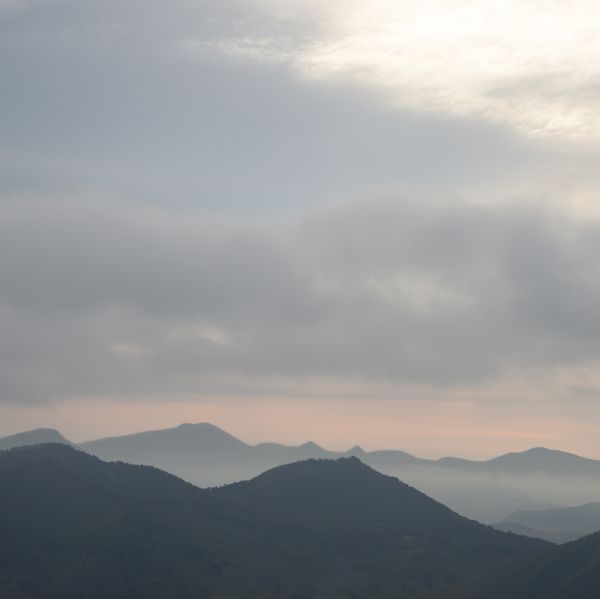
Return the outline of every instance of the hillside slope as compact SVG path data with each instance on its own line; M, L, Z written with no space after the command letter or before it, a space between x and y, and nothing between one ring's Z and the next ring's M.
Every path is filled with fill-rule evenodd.
M105 462L63 445L45 445L0 452L0 530L4 531L0 552L0 596L15 599L98 599L224 597L234 598L367 597L423 597L484 571L499 560L512 559L537 552L543 543L493 530L459 516L402 483L375 472L357 460L309 461L279 468L248 483L204 491L155 468Z

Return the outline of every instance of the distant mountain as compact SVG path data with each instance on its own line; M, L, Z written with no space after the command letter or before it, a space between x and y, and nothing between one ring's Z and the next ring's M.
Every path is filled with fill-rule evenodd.
M409 466L425 466L488 475L524 475L543 473L552 476L570 477L589 476L600 477L600 461L565 452L538 447L521 452L508 453L489 460L480 461L449 457L436 460L419 458L400 450L379 450L367 452L357 445L345 453L327 450L312 442L297 446L288 446L275 443L246 444L223 430L209 423L190 424L186 423L174 428L136 433L122 436L109 437L79 444L81 449L104 459L114 459L137 463L153 464L158 459L170 461L169 454L177 455L177 460L202 457L208 454L218 462L221 458L248 456L252 453L252 459L248 459L248 464L263 463L269 467L309 458L331 458L349 456L356 456L375 469L386 471ZM0 439L0 448L47 442L71 443L53 429L37 429ZM234 482L226 473L222 482Z
M600 476L600 461L565 452L538 447L524 451L508 453L489 460L479 461L453 457L447 457L436 460L419 458L400 450L380 450L367 452L357 445L345 453L327 450L312 442L297 446L287 446L276 443L263 443L253 446L243 442L221 429L209 423L190 424L186 423L174 428L136 433L122 436L109 437L79 444L81 449L104 458L146 463L170 453L176 453L180 456L208 452L215 457L231 455L238 457L240 453L252 453L271 463L271 467L284 460L295 461L312 457L333 457L356 456L376 469L385 470L408 466L426 466L494 475L499 474L524 475L543 473L553 476L585 477ZM70 443L57 430L40 428L0 439L0 448L4 449L17 446L48 442Z
M386 470L408 466L427 466L490 475L504 474L515 475L526 475L534 473L543 473L553 476L600 476L600 460L589 459L565 452L541 448L534 448L521 452L508 453L489 460L479 461L450 457L435 460L419 458L400 450L380 450L368 452L357 446L346 452L329 451L311 442L298 446L287 446L275 443L264 443L254 446L244 443L212 424L203 423L199 424L184 424L172 429L145 432L118 437L111 437L80 444L81 448L96 455L121 459L131 456L137 460L148 460L148 456L159 453L164 456L167 451L180 453L210 451L213 455L226 454L238 456L241 452L252 453L270 462L293 461L310 457L339 457L355 455L375 469ZM270 466L279 465L271 462Z
M436 462L441 466L474 472L499 473L518 475L527 475L535 473L542 473L554 476L577 477L600 476L600 461L586 458L566 452L537 447L521 452L510 453L485 461L476 461L457 458L442 458Z
M143 432L117 437L109 437L89 442L79 444L80 448L89 453L101 456L110 456L110 459L121 459L124 454L131 456L132 460L143 460L150 456L163 456L171 452L186 454L190 452L196 454L208 451L213 452L217 455L236 455L242 451L247 450L250 446L237 439L228 433L209 423L192 424L186 423L180 425L176 428Z
M264 443L254 446L245 443L219 428L209 423L194 424L183 424L175 428L102 439L80 444L79 448L104 460L119 460L134 464L150 465L166 470L202 487L217 486L253 477L274 466L314 457L335 457L339 455L325 450L311 442L294 448L273 443Z
M588 534L600 531L600 503L589 503L582 506L535 511L518 511L511 514L501 523L494 527L549 540L557 539L561 542L567 542ZM522 533L517 529L522 526Z
M354 458L331 461L311 460L275 469L252 481L204 491L155 468L118 463L108 463L64 445L55 444L20 448L0 453L0 531L0 596L15 599L116 599L193 598L268 599L394 597L428 597L479 574L499 561L521 559L544 549L545 543L500 532L461 517L403 483L377 473Z
M380 469L393 468L410 465L436 465L438 461L419 458L405 452L397 450L378 450L370 452L365 452L361 449L361 453L354 453L354 449L349 451L353 454L366 460L372 467Z
M34 445L46 443L61 443L67 445L71 445L70 441L66 439L56 430L48 428L39 428L34 430L23 432L6 437L0 438L0 450L5 450L21 446Z

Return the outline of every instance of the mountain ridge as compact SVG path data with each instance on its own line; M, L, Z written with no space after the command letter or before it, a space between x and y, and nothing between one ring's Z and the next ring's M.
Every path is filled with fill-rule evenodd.
M251 481L205 491L156 468L104 461L66 445L50 444L16 448L0 453L0 487L9 491L0 495L0 528L6 532L0 547L0 596L15 598L92 599L168 598L208 597L290 599L317 597L355 598L373 596L385 599L400 596L415 599L493 565L498 559L514 559L542 550L546 544L492 529L466 519L398 481L374 471L354 457L337 460L309 460L267 471L249 496ZM431 507L438 513L438 532L432 532ZM383 510L389 489L397 490L387 502L395 511ZM411 497L416 501L415 509L410 508ZM264 494L265 480L270 492ZM300 485L305 494L296 494Z
M335 458L357 455L364 462L380 472L398 477L464 515L490 524L500 522L510 513L521 510L540 510L595 501L600 495L600 461L554 450L535 448L521 452L512 452L487 460L477 461L458 458L424 459L399 450L384 450L366 451L356 445L346 451L330 451L311 441L298 445L284 445L277 443L247 444L211 423L185 423L177 427L104 438L79 444L80 448L105 460L150 465L172 473L200 487L212 487L252 478L273 467L310 458Z
M493 526L499 529L562 543L571 541L584 536L600 531L600 503L596 502L576 506L543 510L516 511L510 514L501 522Z
M57 430L52 428L37 428L26 431L19 432L11 435L0 438L0 451L10 449L14 447L47 443L61 443L67 445L74 445Z
M296 445L288 445L275 442L265 441L254 444L246 443L223 429L209 422L191 423L186 422L173 427L140 431L121 435L107 436L78 443L73 443L65 438L58 430L50 428L38 428L20 432L0 438L0 449L5 441L23 439L23 444L28 444L26 437L35 433L48 432L60 437L63 443L83 448L90 447L96 444L115 441L141 439L152 436L185 431L196 433L207 433L219 435L225 437L237 445L249 448L273 447L291 449L312 449L321 451L340 457L354 453L377 457L404 458L415 462L442 465L452 464L453 468L457 465L472 466L503 465L510 462L533 456L537 459L558 458L569 460L575 460L593 464L594 468L600 468L600 459L589 458L570 452L538 446L519 451L507 452L488 459L479 460L450 456L444 456L440 458L422 458L400 449L379 449L367 451L357 444L345 451L329 450L313 441L309 441Z

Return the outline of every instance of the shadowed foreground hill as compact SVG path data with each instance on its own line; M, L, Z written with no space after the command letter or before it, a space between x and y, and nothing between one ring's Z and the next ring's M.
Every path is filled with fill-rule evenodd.
M303 598L424 597L480 573L499 561L533 554L546 545L536 541L499 532L465 519L397 480L380 475L353 458L334 461L312 460L275 469L253 481L205 491L154 468L105 462L61 444L14 449L0 453L0 596L12 599L199 598Z
M523 599L597 599L600 595L600 532L559 546L551 547L528 559L503 564L490 573L464 585L459 584L453 593L446 591L442 594L443 599Z
M264 507L294 510L309 510L352 522L364 520L383 524L406 534L429 535L434 537L451 539L456 542L470 542L491 543L498 547L515 544L515 537L505 535L495 536L492 529L458 515L448 508L415 489L393 477L380 474L354 457L335 460L309 460L275 468L251 480L233 484L221 489L220 493L248 500Z

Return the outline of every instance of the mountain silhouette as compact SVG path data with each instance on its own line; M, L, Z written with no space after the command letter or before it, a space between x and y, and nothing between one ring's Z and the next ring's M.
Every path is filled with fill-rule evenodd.
M391 597L422 598L485 571L493 564L534 554L546 546L541 542L494 530L461 517L400 482L375 472L354 457L333 461L311 460L277 468L251 481L205 491L153 467L106 462L65 445L49 444L14 449L0 453L0 522L3 537L0 546L0 596L13 599L146 598L228 597L233 598Z
M18 433L13 435L0 438L0 450L10 449L16 447L49 443L59 443L67 445L71 445L70 441L64 438L57 430L49 428L39 428L34 430Z
M202 487L218 486L254 477L273 467L311 458L336 458L354 455L378 471L398 477L460 513L483 522L499 523L514 511L549 509L596 501L600 493L600 462L564 452L539 448L508 454L486 461L467 460L459 458L423 459L399 450L366 451L357 445L345 452L330 451L312 442L291 446L274 443L246 444L213 424L182 424L174 428L106 438L80 444L81 448L103 459L158 467ZM28 437L36 438L36 431L7 438L7 447L27 442Z
M235 454L251 447L230 434L211 424L207 423L192 424L184 423L175 428L143 432L116 437L109 437L89 442L78 444L81 449L92 454L109 459L117 459L125 453L135 459L146 459L146 456L165 455L171 452L181 453L210 451L220 455Z
M406 534L425 534L456 539L489 540L494 536L491 529L461 516L426 495L393 477L381 474L363 463L356 456L334 460L313 459L274 468L251 480L229 485L220 491L264 505L281 508L307 510L342 517L351 522L359 518L387 525ZM504 536L497 537L497 543L503 543L511 538Z
M541 448L507 454L485 461L466 460L461 458L423 459L399 450L366 451L358 446L343 452L328 450L313 442L290 446L274 443L247 444L211 423L184 424L174 428L105 438L80 444L80 448L103 459L157 467L202 487L218 486L252 478L273 467L312 458L336 458L354 456L380 472L400 478L463 515L488 523L499 523L514 511L550 509L593 502L600 496L600 462L564 452ZM47 440L33 431L8 438L6 447ZM61 441L56 434L47 441Z
M445 599L506 599L594 599L600 596L600 533L596 533L562 545L554 546L526 559L503 563L489 573L465 583L460 583L451 591L447 589L438 597Z
M253 477L274 466L314 457L336 457L336 453L327 451L310 441L295 448L274 443L264 443L254 446L246 444L223 430L209 423L183 424L174 428L155 431L150 431L117 437L111 437L80 444L81 449L105 460L119 460L135 464L152 465L168 471L202 487L221 485Z
M483 471L489 473L531 474L541 472L549 475L574 477L581 476L600 476L600 461L586 458L571 453L549 449L541 447L536 447L525 451L508 453L486 461L476 461L457 458L442 458L436 462L440 465L457 469L479 472Z
M190 424L186 423L173 428L141 432L127 435L103 438L79 444L80 448L101 458L153 465L154 459L170 460L169 454L175 454L180 458L187 457L204 458L203 453L208 453L217 461L228 457L243 458L249 464L269 461L268 467L310 458L330 458L356 456L373 468L384 471L403 466L424 466L479 473L525 475L539 472L555 476L600 476L600 460L589 459L571 453L539 447L519 452L508 453L489 460L479 461L453 457L446 457L435 460L420 458L399 450L386 450L366 451L357 445L345 452L330 451L311 441L298 446L288 446L276 443L247 444L213 424L207 423ZM0 449L47 442L56 442L71 444L55 429L36 429L0 439ZM219 484L235 481L228 478Z
M535 511L521 511L513 512L495 527L504 530L508 530L559 542L566 542L595 532L600 531L600 503L596 502L574 507L559 508Z

